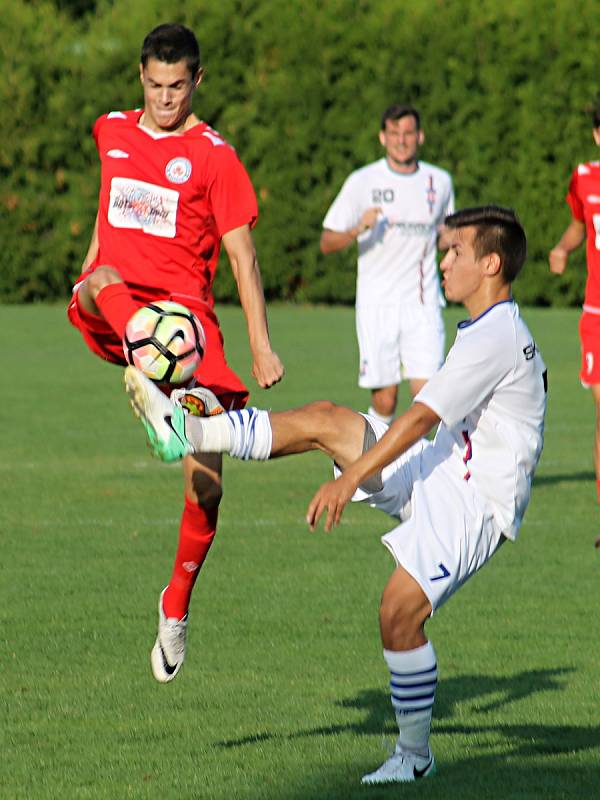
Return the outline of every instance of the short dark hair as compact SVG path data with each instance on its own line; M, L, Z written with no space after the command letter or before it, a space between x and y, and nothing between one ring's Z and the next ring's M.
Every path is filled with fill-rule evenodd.
M593 125L594 128L600 128L600 102L598 102L595 108L592 113Z
M446 217L445 224L451 228L459 228L471 226L476 229L473 244L476 257L481 258L488 254L497 253L501 260L502 275L506 283L512 283L520 272L525 261L527 252L527 245L525 232L514 211L510 209L492 205L463 209Z
M411 116L415 119L417 130L420 130L420 114L413 106L398 104L393 104L384 111L381 120L381 130L384 131L388 120L395 121L407 116Z
M198 72L200 65L200 52L198 42L193 32L183 25L169 23L160 25L152 30L145 38L142 46L141 57L141 63L145 68L149 59L153 58L164 63L173 64L186 59L192 78Z

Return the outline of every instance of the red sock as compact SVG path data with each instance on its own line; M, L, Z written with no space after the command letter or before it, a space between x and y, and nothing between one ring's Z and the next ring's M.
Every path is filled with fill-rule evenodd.
M596 482L597 492L598 502L600 505L600 479L597 479Z
M180 526L179 541L172 576L163 598L163 611L168 618L182 619L187 613L191 595L197 576L209 550L216 532L218 509L206 510L186 498Z
M103 317L122 340L126 325L132 315L136 312L139 307L133 299L127 287L124 283L114 283L106 286L100 290L95 299L95 302Z

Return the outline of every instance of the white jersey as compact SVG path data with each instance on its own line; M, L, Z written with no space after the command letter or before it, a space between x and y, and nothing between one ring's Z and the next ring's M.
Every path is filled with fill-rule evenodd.
M436 255L437 230L447 214L454 213L454 198L452 180L447 171L419 160L417 170L410 174L397 173L390 168L385 157L354 172L348 177L327 213L323 223L324 228L338 232L346 232L358 224L364 211L372 207L381 207L383 212L373 229L363 232L358 238L358 265L356 295L356 305L444 304L439 285Z
M444 470L449 477L470 482L487 503L499 528L507 538L515 539L529 499L533 475L542 450L547 379L545 366L531 334L519 314L518 306L512 300L496 304L475 320L460 323L455 342L442 367L414 398L433 410L442 419L431 450L432 467Z

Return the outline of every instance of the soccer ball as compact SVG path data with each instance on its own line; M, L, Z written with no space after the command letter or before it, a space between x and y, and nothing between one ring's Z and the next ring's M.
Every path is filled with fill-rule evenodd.
M127 323L123 343L124 353L128 362L140 370L152 380L158 383L182 384L190 379L203 357L206 343L204 331L200 322L190 310L183 305L175 302L160 300L138 309Z

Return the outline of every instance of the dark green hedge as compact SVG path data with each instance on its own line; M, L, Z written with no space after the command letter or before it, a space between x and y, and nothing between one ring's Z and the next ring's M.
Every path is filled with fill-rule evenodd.
M349 171L380 156L377 134L380 112L391 101L408 101L421 108L427 139L422 156L449 169L454 175L459 205L494 202L516 207L529 233L530 253L528 268L515 287L518 298L526 303L568 305L580 301L585 273L584 252L575 256L565 277L558 279L547 275L546 253L570 219L564 198L570 171L579 161L599 156L591 138L589 111L600 91L597 37L600 30L600 4L595 0L515 0L506 6L491 0L421 0L413 5L399 0L331 0L322 4L275 0L205 0L187 4L180 20L198 32L207 74L196 100L196 112L233 142L252 175L262 208L256 238L266 289L269 298L350 302L354 291L354 251L323 258L317 250L323 214ZM136 71L142 35L164 19L164 2L136 0L120 3L10 1L0 17L0 104L0 300L14 302L66 296L86 249L95 212L98 169L91 129L95 117L108 110L139 105L141 94ZM217 294L222 301L236 297L231 277L225 267L217 280Z

